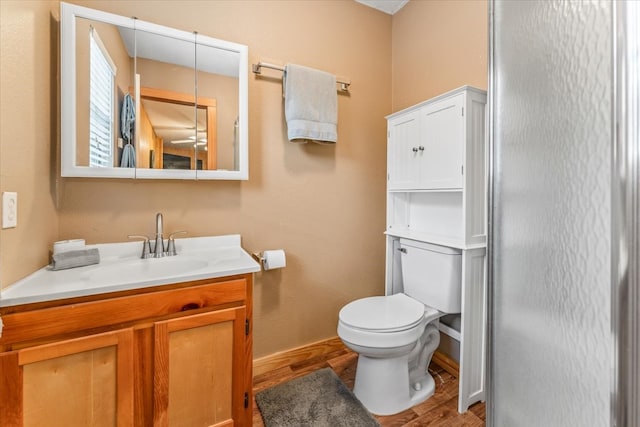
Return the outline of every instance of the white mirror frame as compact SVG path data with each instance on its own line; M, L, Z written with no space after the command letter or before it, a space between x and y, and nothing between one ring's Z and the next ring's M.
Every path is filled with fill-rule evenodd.
M239 53L240 60L238 80L239 88L238 113L239 117L238 130L238 170L184 170L129 168L114 167L110 168L101 168L76 165L76 108L76 18L85 18L122 27L149 32L191 42L196 44L196 34L167 27L131 18L61 2L61 177L120 178L157 179L224 180L248 180L248 50L247 46L197 34L198 44Z

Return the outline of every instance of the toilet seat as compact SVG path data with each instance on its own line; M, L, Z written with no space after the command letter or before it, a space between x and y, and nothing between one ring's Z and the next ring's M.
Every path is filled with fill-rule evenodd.
M425 305L403 294L395 294L390 296L380 296L363 298L349 303L340 310L339 319L344 326L365 332L390 333L404 331L415 328L421 324L425 313Z
M395 348L399 350L404 347L415 345L418 339L424 330L425 325L440 317L442 313L402 293L388 296L367 297L352 302L344 306L339 313L338 334L342 340L350 343L354 346L383 349Z

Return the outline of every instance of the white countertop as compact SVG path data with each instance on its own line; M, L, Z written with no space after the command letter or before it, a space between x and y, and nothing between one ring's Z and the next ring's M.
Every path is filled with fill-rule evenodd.
M100 264L63 270L54 271L48 266L37 271L0 292L0 307L107 293L184 282L250 273L260 271L260 266L241 246L240 235L227 235L222 236L175 239L178 255L170 257L141 259L142 242L133 242L89 245L85 248L98 248L100 255Z

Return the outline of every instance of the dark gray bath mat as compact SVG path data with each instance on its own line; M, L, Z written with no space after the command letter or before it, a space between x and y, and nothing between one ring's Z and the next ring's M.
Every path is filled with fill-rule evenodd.
M380 425L355 396L329 367L258 392L255 397L266 427L308 426L317 427L379 427Z

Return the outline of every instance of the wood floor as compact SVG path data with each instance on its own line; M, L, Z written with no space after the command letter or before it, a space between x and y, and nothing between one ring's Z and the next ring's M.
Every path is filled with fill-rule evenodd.
M382 426L404 427L431 426L485 426L485 403L478 403L474 405L464 414L458 414L457 408L458 380L432 361L429 369L436 383L435 394L425 402L396 415L376 417ZM343 348L324 355L314 357L307 360L262 373L254 377L254 394L264 389L325 367L331 367L349 388L353 388L357 363L357 354L347 349ZM253 404L253 427L264 427L261 415L254 399Z

